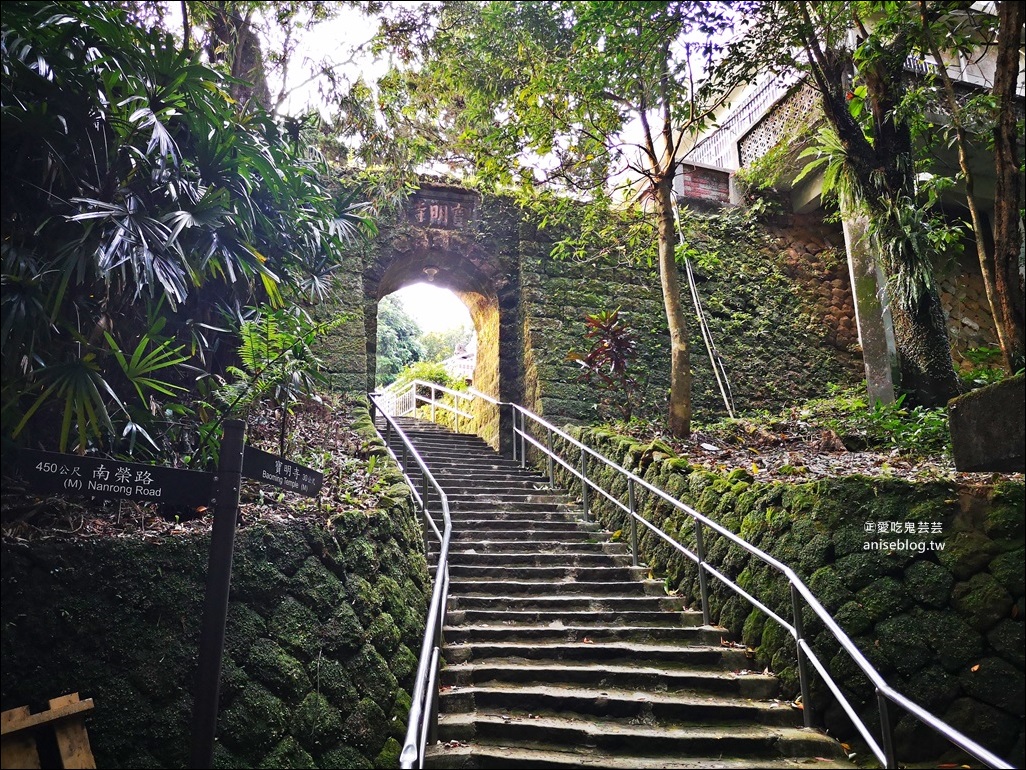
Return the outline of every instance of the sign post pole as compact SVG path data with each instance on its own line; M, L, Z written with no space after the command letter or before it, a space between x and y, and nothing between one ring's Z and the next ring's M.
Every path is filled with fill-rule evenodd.
M225 421L216 481L214 515L201 634L193 716L193 727L190 766L194 768L211 768L217 721L219 692L235 533L241 484L245 426L242 420L232 419Z

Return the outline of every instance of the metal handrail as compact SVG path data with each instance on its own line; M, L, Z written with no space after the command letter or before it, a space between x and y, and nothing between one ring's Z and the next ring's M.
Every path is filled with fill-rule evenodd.
M809 664L815 669L877 759L886 767L897 767L890 704L898 705L918 720L979 761L992 768L1012 768L1008 763L891 687L822 605L802 580L790 567L694 509L597 452L519 404L499 401L470 387L465 393L454 391L462 399L478 398L498 407L506 407L512 411L513 458L526 468L528 443L546 455L550 481L554 480L554 462L566 469L581 482L583 515L587 522L590 514L590 492L595 491L630 517L632 561L638 567L637 527L639 523L697 565L704 624L710 624L708 577L713 577L781 625L795 641L805 727L812 727L812 706L809 694L810 679ZM702 526L717 533L780 573L788 581L791 597L792 621L787 621L706 561ZM881 726L879 742L851 705L805 638L802 612L803 604L812 611L874 686ZM637 513L636 494L639 487L688 515L694 523L695 550L688 548ZM602 463L628 481L628 505L610 494L587 474L588 463L593 460ZM580 452L578 464L563 458L554 449L553 440L556 436ZM527 432L527 420L545 431L545 442Z
M447 496L405 433L386 410L379 393L373 393L368 395L371 405L372 424L375 410L379 411L386 422L384 439L387 452L399 466L428 525L440 543L432 591L414 685L406 735L400 757L400 768L423 768L427 742L437 728L438 696L437 679L449 585L448 556L452 531L452 523ZM432 517L428 505L429 485L437 492L444 527L440 530ZM411 458L421 472L422 491L418 491L417 484L408 471ZM389 443L393 430L403 444L401 459L393 450Z
M461 417L472 423L476 416L471 412L464 411L435 398L436 391L452 396L457 400L473 400L464 393L433 382L418 379L410 381L398 389L387 388L382 392L386 397L383 405L389 413L398 416L408 416L416 413L417 408L422 405L431 406L430 419L435 422L435 409L438 408L453 414L457 431L459 431ZM432 392L430 397L421 394L421 388L427 388Z

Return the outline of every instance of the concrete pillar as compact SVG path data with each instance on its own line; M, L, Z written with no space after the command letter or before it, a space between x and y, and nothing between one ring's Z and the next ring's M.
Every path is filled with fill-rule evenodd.
M893 328L885 293L886 280L876 258L868 231L868 219L863 215L845 215L842 221L860 342L863 353L869 402L892 403L895 399L895 390L900 381L900 372Z

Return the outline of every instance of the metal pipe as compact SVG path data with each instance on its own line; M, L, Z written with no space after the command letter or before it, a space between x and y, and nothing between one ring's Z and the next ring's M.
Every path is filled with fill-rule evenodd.
M805 727L812 727L812 705L810 695L810 688L808 664L803 644L804 638L804 633L801 602L796 587L792 584L790 588L794 627L796 636L797 654L797 660L802 701L803 718Z
M582 505L583 519L586 523L590 520L589 515L589 487L587 473L587 453L582 446L580 465L580 469L582 488Z
M628 479L628 502L630 526L632 564L635 568L639 566L638 549L635 486L633 479Z
M893 724L889 700L881 690L877 689L876 691L881 727L882 748L887 761L886 767L898 767L895 751L893 736Z
M548 450L547 461L547 471L550 486L554 486L555 482L554 469L553 452L552 433L551 429L547 429L547 446Z
M701 528L701 523L696 519L694 525L696 544L695 552L698 559L697 566L698 572L703 620L703 625L711 625L711 618L705 560L705 555L703 535Z

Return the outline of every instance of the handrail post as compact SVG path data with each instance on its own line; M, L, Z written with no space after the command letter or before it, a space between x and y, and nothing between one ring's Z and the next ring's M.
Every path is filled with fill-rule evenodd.
M434 422L436 418L435 403L436 398L435 393L435 387L433 383L431 386L430 417L431 421Z
M793 618L796 636L797 654L797 661L802 701L803 718L805 727L812 727L812 706L810 698L809 675L807 657L803 647L804 633L800 596L795 585L791 583L790 588ZM889 762L887 767L898 767ZM889 728L885 728L885 737L889 732Z
M589 489L587 473L587 454L586 450L583 446L581 450L580 468L582 488L582 501L583 519L586 523L590 520L589 511L590 507L589 494Z
M511 432L512 455L513 461L518 461L519 459L517 425L517 412L511 403L508 407L510 416Z
M555 485L554 469L552 433L551 428L547 428L547 448L548 452L547 457L547 470L550 487Z
M886 767L898 767L893 738L893 726L890 705L887 698L881 690L877 687L876 692L881 725L882 747L887 761Z
M698 573L700 590L701 604L704 625L711 625L711 617L709 603L709 595L707 577L705 570L705 557L704 540L700 521L693 518L696 543L696 555L698 559Z
M637 532L636 505L636 496L634 479L629 477L628 480L628 500L630 527L632 566L639 567Z
M526 468L526 431L525 416L523 412L520 412L520 460L521 468Z

